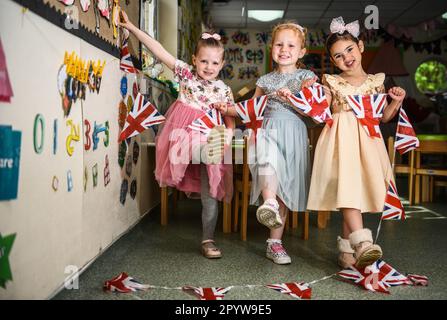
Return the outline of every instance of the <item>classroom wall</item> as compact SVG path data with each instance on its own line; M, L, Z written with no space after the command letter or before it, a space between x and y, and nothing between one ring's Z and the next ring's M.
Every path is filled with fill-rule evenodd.
M153 133L148 130L144 135L131 139L126 157L131 154L134 142L140 143L140 152L137 162L131 164L129 173L118 164L118 105L121 99L120 82L123 73L119 68L119 59L98 49L29 11L22 13L22 7L12 1L0 1L0 33L14 95L10 103L0 103L0 125L12 125L13 129L21 131L20 167L17 199L0 201L0 234L4 237L12 234L16 236L8 258L13 280L6 282L5 288L0 287L0 299L43 299L51 297L63 287L65 281L74 275L72 265L81 271L115 241L129 230L146 213L158 203L153 178L154 153L142 144L153 140ZM87 91L85 101L78 100L74 103L68 116L64 117L57 85L58 70L63 63L65 51L74 52L84 60L106 61L99 93ZM83 124L85 119L89 121L93 130L94 123L103 124L109 122L109 146L104 145L105 133L99 134L99 143L96 150L84 150L86 128ZM45 122L43 151L40 155L34 151L33 132L35 118L40 112ZM70 132L67 119L80 126L80 142L73 141L74 153L70 157L66 150L66 140ZM132 180L136 178L138 189L134 200L127 191L124 205L120 201L121 182L128 179L129 188ZM53 122L57 118L57 152L53 155ZM105 158L107 154L109 163L110 183L106 186L104 180ZM96 163L98 171L97 186L93 187L92 168ZM72 174L73 190L67 191L67 170ZM55 175L59 179L58 191L52 190L52 180ZM84 172L86 168L88 177L84 192ZM136 79L129 76L129 89ZM162 90L154 90L154 100ZM141 194L140 190L149 191L151 195ZM144 164L150 158L151 166ZM99 291L103 283L97 283Z

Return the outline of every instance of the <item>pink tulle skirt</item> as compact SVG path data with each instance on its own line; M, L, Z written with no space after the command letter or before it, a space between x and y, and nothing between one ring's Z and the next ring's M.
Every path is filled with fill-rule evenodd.
M200 166L205 164L191 164L192 152L193 135L191 131L188 127L193 121L205 113L201 110L195 109L180 101L176 100L171 106L165 115L166 120L160 128L159 132L155 139L156 149L156 160L155 177L161 187L167 186L174 187L179 190L184 192L190 197L196 197L201 191ZM230 203L233 192L232 169L232 164L206 164L207 171L209 180L209 194L220 201L223 200Z

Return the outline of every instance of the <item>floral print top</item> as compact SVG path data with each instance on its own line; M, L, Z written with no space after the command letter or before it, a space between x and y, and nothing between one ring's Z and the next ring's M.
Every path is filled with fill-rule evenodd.
M210 110L210 104L221 102L228 103L235 103L231 89L221 80L214 80L210 81L199 78L192 66L180 60L176 60L174 70L174 77L175 81L179 82L179 95L178 100L196 109L202 110L206 112Z

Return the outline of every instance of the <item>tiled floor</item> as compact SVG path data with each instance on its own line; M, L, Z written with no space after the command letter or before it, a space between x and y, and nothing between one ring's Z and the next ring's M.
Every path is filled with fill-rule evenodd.
M316 224L316 215L311 213L309 241L302 240L300 231L289 230L282 239L292 259L292 264L284 266L276 265L264 257L267 229L256 222L254 207L250 208L247 242L240 241L238 233L223 234L220 220L215 240L224 253L222 259L208 260L200 255L201 228L199 200L180 200L178 212L170 212L168 227L160 227L158 209L154 210L127 234L120 239L91 265L81 276L78 290L64 290L53 299L196 299L180 290L157 289L129 294L110 294L102 291L102 283L124 271L133 277L146 284L176 288L186 285L205 287L218 287L236 286L225 295L225 299L252 299L257 300L292 299L288 296L261 286L249 288L245 285L260 285L289 282L311 282L340 271L336 263L336 237L341 229L341 215L333 213L326 229L317 229ZM447 299L447 220L447 203L438 197L438 202L414 207L406 207L410 218L405 221L383 221L378 242L382 246L385 260L403 274L414 273L429 276L429 287L404 286L390 288L391 294L372 293L350 283L342 282L335 277L312 284L312 299ZM379 219L379 214L370 214L365 217L365 225L376 233Z

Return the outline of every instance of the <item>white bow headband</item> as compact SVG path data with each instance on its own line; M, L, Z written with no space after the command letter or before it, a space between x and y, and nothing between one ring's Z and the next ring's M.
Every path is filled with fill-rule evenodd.
M219 34L215 33L211 35L211 34L206 32L201 35L201 38L205 40L211 38L215 39L215 40L219 41L221 40L221 36Z
M353 36L357 39L360 33L360 26L358 20L356 20L350 23L345 25L344 21L342 17L337 17L332 20L330 25L330 29L331 33L336 33L341 34L346 31L347 31Z

